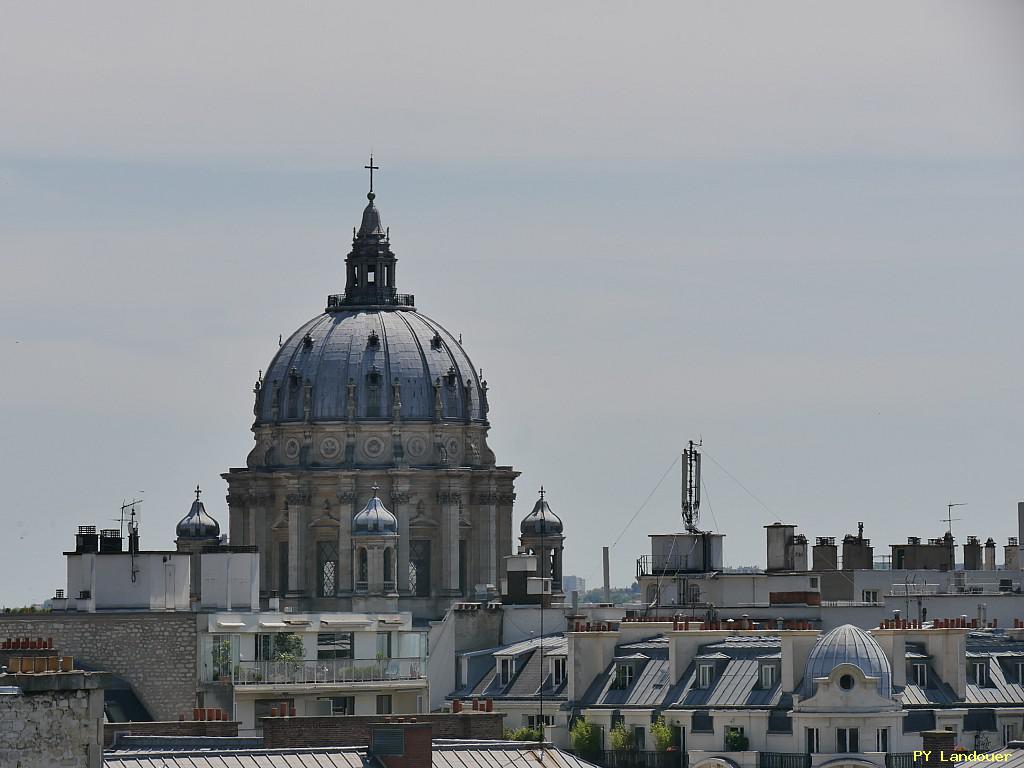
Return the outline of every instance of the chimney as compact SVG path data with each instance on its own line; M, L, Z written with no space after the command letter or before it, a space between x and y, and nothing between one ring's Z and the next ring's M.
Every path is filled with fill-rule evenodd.
M922 750L930 752L929 757L920 763L927 766L937 766L946 765L949 761L949 757L955 748L955 732L943 730L921 731L922 743Z
M604 603L611 603L610 592L610 576L609 553L609 547L606 546L602 548L603 558L603 576L604 598ZM1022 521L1024 521L1024 501L1020 505L1022 512Z
M990 536L985 544L983 558L983 570L990 571L996 571L996 542Z
M1018 502L1018 537L1017 539L1019 545L1024 541L1024 501ZM1020 554L1018 550L1018 555L1017 562L1021 563L1024 559L1020 557Z
M385 768L432 768L432 726L428 723L402 723L384 724L372 726L369 752L380 761Z

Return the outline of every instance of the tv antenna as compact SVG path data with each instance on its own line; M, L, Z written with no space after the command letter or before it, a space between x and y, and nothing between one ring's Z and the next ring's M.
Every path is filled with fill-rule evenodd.
M947 528L950 538L952 538L952 522L961 521L961 518L952 518L952 508L967 505L967 503L947 503L947 517L940 520L947 523Z
M131 522L134 521L136 514L136 506L141 504L144 500L140 498L136 498L129 501L123 501L120 510L120 514L119 518L114 518L120 522L120 533L122 540L124 537L124 530L126 521L129 522L129 533L131 533ZM137 493L144 493L144 490Z
M687 533L696 534L702 533L698 526L699 518L701 475L701 454L697 449L702 446L702 438L696 444L693 440L689 440L689 448L683 451L682 504L682 516Z

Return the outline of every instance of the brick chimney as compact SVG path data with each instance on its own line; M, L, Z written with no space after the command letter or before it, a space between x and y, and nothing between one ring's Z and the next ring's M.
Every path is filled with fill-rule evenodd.
M405 722L396 722L372 726L369 753L375 757L387 768L432 768L432 727L430 723Z
M921 731L922 741L922 750L931 752L927 760L922 761L923 765L933 766L948 765L950 755L956 747L955 742L955 732L946 730Z

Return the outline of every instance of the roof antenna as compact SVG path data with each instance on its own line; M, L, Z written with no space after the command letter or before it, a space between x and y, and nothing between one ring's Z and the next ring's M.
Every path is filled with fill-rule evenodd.
M283 334L279 334L279 347L283 345Z

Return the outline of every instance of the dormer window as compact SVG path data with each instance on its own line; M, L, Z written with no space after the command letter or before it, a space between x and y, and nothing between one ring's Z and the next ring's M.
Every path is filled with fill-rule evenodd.
M310 333L307 332L304 336L302 342L304 348L308 349L312 348L314 340Z
M1016 673L1018 685L1024 683L1024 662L1016 662Z
M367 338L367 349L374 349L379 347L380 342L378 334L375 330L371 330Z
M367 417L376 417L380 416L381 404L380 406L381 378L381 374L375 367L367 374L366 409L366 413Z
M456 384L457 380L457 373L454 367L455 366L451 366L445 376L445 380L446 384L449 388L454 388Z
M436 351L440 351L442 348L442 340L438 332L435 332L430 341L430 345L432 350Z
M616 689L627 689L632 684L634 677L634 670L632 664L616 664L614 687Z
M915 685L916 685L922 688L927 688L928 683L927 664L922 662L915 662L913 665L913 677Z
M566 680L566 657L556 657L552 659L551 667L552 683L554 687L560 686Z
M974 684L980 687L984 687L988 685L988 666L986 661L972 661L969 667L972 676Z
M515 660L511 657L501 657L499 663L499 683L503 686L508 685L514 675L515 669Z
M761 688L765 690L769 690L775 687L777 677L775 664L766 664L761 666L760 675Z
M706 689L711 687L714 677L714 665L708 664L702 664L698 666L698 688L702 689Z

